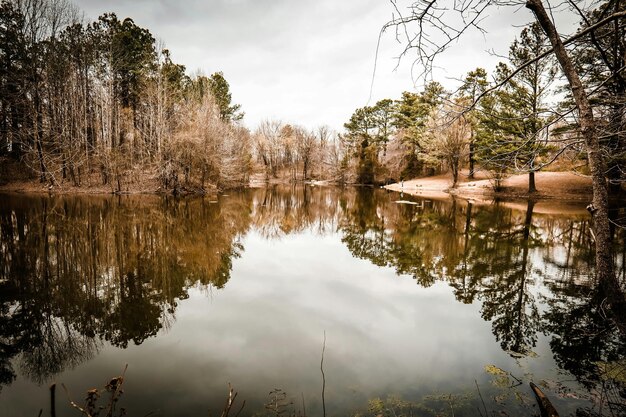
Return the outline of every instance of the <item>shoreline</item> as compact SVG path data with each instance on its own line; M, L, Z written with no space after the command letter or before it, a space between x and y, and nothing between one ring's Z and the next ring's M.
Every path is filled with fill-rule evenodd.
M476 179L469 180L466 173L460 177L456 187L452 188L452 177L447 174L430 177L424 177L384 186L385 189L419 197L435 199L457 197L472 201L490 202L494 200L517 200L552 201L586 203L591 201L592 190L591 179L566 172L537 172L535 178L537 191L533 193L528 193L527 174L510 176L502 181L502 190L496 192L489 179L477 172Z
M503 180L501 191L495 192L489 179L482 173L477 173L475 180L469 180L466 172L460 174L458 185L452 189L452 177L447 174L429 177L424 177L386 185L380 188L421 198L441 200L460 197L473 203L490 204L495 200L501 201L518 202L522 200L531 200L536 202L573 203L580 205L590 202L592 193L591 182L589 178L566 172L536 172L536 184L538 191L529 195L527 191L527 175L514 175ZM0 185L0 193L7 194L70 195L171 195L171 193L163 191L158 184L148 182L129 184L125 190L117 192L101 185L76 187L72 185L51 187L36 181L21 180ZM274 179L267 182L252 178L249 184L238 189L255 189L278 185L336 186L332 181L320 181L292 182L286 179ZM182 193L177 196L215 196L231 189L221 190L211 187L204 193ZM360 186L357 184L346 184L350 186Z

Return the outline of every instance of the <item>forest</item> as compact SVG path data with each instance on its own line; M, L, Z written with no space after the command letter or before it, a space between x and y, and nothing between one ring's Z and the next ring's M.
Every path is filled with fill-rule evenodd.
M268 120L251 133L241 122L244 115L239 105L233 104L229 84L221 71L206 77L200 73L189 75L184 66L173 62L170 51L163 46L148 29L140 27L130 18L121 19L114 13L106 13L90 24L81 20L79 11L66 0L2 0L0 12L0 181L37 180L52 190L62 186L85 187L104 186L106 191L117 193L132 191L160 191L170 193L203 193L248 185L252 172L264 173L266 179L278 177L308 179L314 175L341 181L339 170L321 171L324 166L340 166L346 154L329 128L323 127L310 131L298 126Z
M173 62L167 49L162 48L148 29L137 26L131 18L120 19L113 13L106 13L90 24L82 22L77 9L64 0L3 1L0 10L0 130L0 155L20 162L27 175L34 175L44 184L55 187L67 182L76 186L89 185L96 180L116 192L127 191L129 182L155 179L163 190L177 192L185 184L199 191L210 185L225 188L243 184L247 179L251 139L249 132L236 123L243 117L238 105L232 105L228 83L222 73L187 75L183 66Z
M326 180L338 183L381 184L450 171L455 186L464 167L470 180L479 169L488 175L497 191L507 174L528 174L528 192L535 192L534 174L542 170L570 170L587 176L591 172L576 105L548 38L538 21L522 29L496 68L471 70L452 89L432 80L393 99L383 99L355 110L340 133L325 125L314 129L276 120L266 120L252 130L244 126L241 105L233 104L229 83L221 71L208 76L198 72L190 75L184 66L173 62L171 52L146 28L138 27L131 18L120 19L115 13L106 13L93 22L85 22L78 9L66 0L3 0L0 11L0 110L0 182L34 179L49 187L103 187L110 192L149 191L199 193L249 185L250 179L286 181ZM606 1L589 10L580 10L581 22L571 55L593 108L610 194L619 194L622 189L626 148L624 133L626 93L623 18L609 18L624 13L621 1Z

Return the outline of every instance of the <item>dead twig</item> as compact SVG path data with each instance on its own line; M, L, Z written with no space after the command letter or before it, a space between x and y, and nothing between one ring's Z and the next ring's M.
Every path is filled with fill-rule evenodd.
M68 401L72 407L76 409L84 415L88 417L92 417L91 414L81 407L76 403L72 400L68 389L67 388L63 383L62 387L64 390L68 399Z
M475 382L479 396L481 400L485 413L485 417L489 416L488 415L488 413L485 402L482 395L476 380L475 381ZM479 411L480 413L480 408ZM481 414L482 416L482 411Z
M320 368L322 376L322 392L321 392L323 411L323 417L326 417L325 396L325 375L323 367L326 341L326 333L324 329L324 335L322 352L321 359Z
M228 383L229 392L225 404L224 408L222 412L221 417L228 417L232 408L235 404L238 393L239 392L235 392L233 387ZM239 416L245 406L246 402L244 399L241 406L235 415L235 417Z

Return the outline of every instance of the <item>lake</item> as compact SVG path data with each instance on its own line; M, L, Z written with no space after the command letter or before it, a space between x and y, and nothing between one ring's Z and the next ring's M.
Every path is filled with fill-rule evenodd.
M371 188L297 187L281 186L228 193L217 197L179 199L156 196L40 196L0 195L0 416L49 416L50 383L64 384L71 399L82 405L87 389L102 388L128 366L119 403L132 416L220 416L231 384L238 395L231 416L247 401L241 415L322 416L324 404L327 416L531 415L539 412L528 382L538 383L562 415L617 415L626 412L626 339L604 314L593 277L594 252L589 217L582 203L531 202L478 204L459 199L429 200ZM621 280L626 279L624 233L616 229L616 260ZM57 416L78 416L60 385L57 390ZM324 401L322 405L322 369L324 373Z

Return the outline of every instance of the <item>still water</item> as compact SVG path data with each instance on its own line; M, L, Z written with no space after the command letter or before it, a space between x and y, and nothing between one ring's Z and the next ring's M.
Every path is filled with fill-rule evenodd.
M624 412L626 342L596 301L589 216L582 206L550 203L474 204L461 200L431 201L373 189L279 187L230 193L216 198L175 199L155 196L67 197L0 195L0 416L46 416L50 414L48 386L64 383L71 399L82 405L87 389L102 388L128 365L120 404L132 416L219 416L231 384L238 393L236 410L246 401L241 415L322 416L322 377L320 365L324 345L325 403L327 416L533 415L538 413L528 382L535 381L549 396L561 414L618 415ZM69 406L66 393L60 388L57 393L57 416L81 415ZM623 280L625 244L618 232L617 262Z

